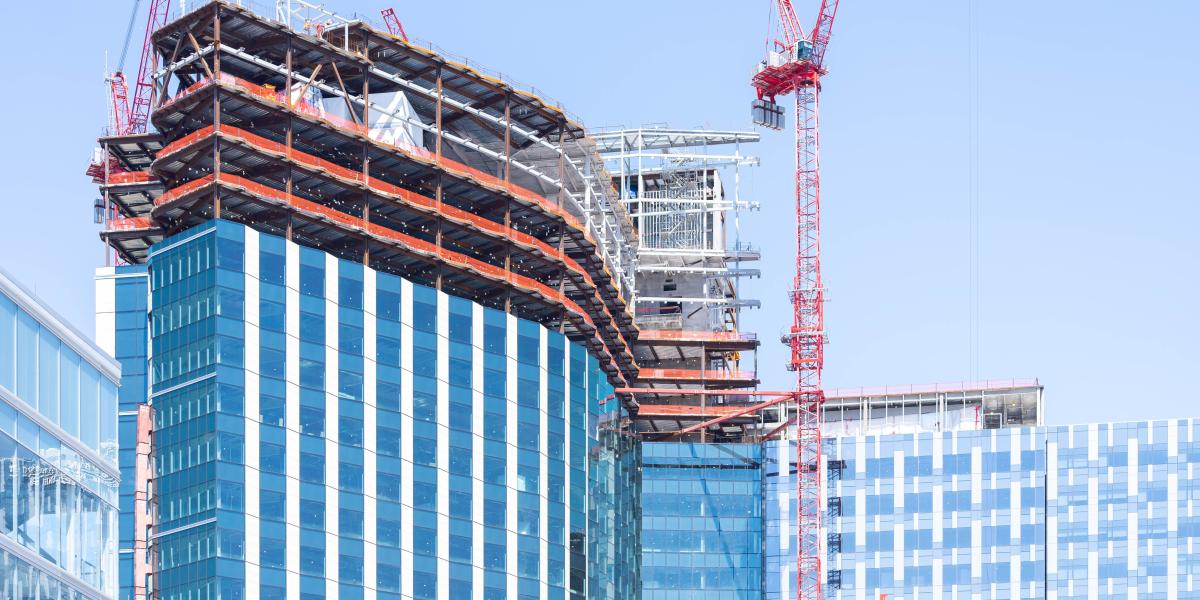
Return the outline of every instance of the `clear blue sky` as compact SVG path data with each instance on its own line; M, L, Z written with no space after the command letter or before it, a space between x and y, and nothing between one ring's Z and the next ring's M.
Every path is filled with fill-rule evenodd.
M1200 22L1200 4L1178 0L1130 4L1107 1L982 2L981 12L981 376L989 378L1040 377L1047 389L1048 421L1058 423L1196 415L1200 291L1200 198L1194 176L1200 163L1195 28ZM953 381L969 378L968 24L967 1L891 2L844 0L835 25L822 104L825 277L829 291L826 383L829 387ZM591 126L667 123L684 127L749 128L750 69L763 50L768 1L677 0L589 2L396 2L395 6L409 32L542 89ZM8 92L0 96L5 121L0 159L7 194L0 223L0 263L86 332L92 331L92 272L103 256L90 215L95 189L81 172L104 122L104 51L116 58L132 0L64 3L61 8L26 1L11 6L0 61ZM791 135L767 131L756 149L763 162L744 190L764 207L744 221L744 236L764 247L763 277L746 288L764 307L747 315L746 326L766 338L759 360L765 387L789 387L782 346L772 341L790 319L786 296L792 269ZM381 1L327 2L337 10L377 16ZM816 2L798 1L805 26L815 17Z

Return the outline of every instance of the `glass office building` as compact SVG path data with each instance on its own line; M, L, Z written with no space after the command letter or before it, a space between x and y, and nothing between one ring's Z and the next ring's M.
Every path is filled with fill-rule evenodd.
M120 370L115 362L0 270L0 598L31 599L115 598L117 591L117 392Z
M825 441L828 505L826 547L827 595L831 598L1102 598L1188 598L1200 594L1195 580L1200 564L1194 545L1200 533L1200 515L1194 510L1200 495L1196 464L1200 459L1200 420L1182 420L830 438ZM765 597L781 599L794 596L794 540L791 522L793 479L786 474L795 448L785 441L765 444L764 499L767 515Z
M599 442L592 452L590 485L588 497L591 535L585 540L572 538L572 544L586 542L588 551L588 598L641 598L640 558L641 524L641 485L640 438L620 429L620 420L625 414L611 402L603 406L609 410L602 417L598 433ZM580 573L572 571L573 578Z
M743 600L761 598L763 543L761 446L757 444L710 444L661 442L642 444L642 505L641 558L642 598L649 600L683 600L692 599Z
M148 388L147 374L148 362L147 326L148 280L145 264L98 268L96 279L96 344L117 360L121 369L121 385L118 391L118 465L122 475L119 491L118 563L119 600L134 600L137 588L145 588L145 569L139 570L135 565L149 562L145 552L148 521L147 509L137 505L137 493L148 494L148 484L137 477L138 408L146 403Z
M601 401L613 391L597 362L582 346L538 324L232 222L215 220L168 238L151 248L148 261L150 362L148 399L155 412L157 593L164 599L225 598L552 598L585 597L587 573L604 569L587 551L589 540L612 539L614 520L599 518L588 498L589 479L609 476L596 446ZM117 356L139 356L137 332L117 340ZM116 314L140 309L136 291L117 297Z

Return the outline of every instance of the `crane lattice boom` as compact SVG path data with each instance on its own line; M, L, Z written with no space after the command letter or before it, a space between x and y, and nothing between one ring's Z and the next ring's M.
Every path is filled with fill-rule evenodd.
M783 111L775 102L777 96L796 93L795 120L797 246L796 269L791 299L793 304L793 324L783 340L790 348L789 370L796 372L796 413L792 418L796 424L797 532L797 598L801 600L821 600L823 589L821 527L824 505L822 498L824 471L821 467L821 409L824 399L821 377L824 359L824 291L821 278L820 237L819 107L820 79L825 73L823 61L838 4L837 0L823 0L817 20L807 40L801 33L790 0L776 0L787 45L783 48L769 53L751 80L758 96L752 106L755 123L775 129L783 128Z
M793 47L805 37L801 28L790 0L776 0L776 4L785 41L785 45L789 48Z
M391 7L381 11L382 16L389 33L402 39L406 42L410 41L401 22L396 15L395 11Z
M152 0L150 7L145 33L141 50L138 75L135 81L133 102L130 107L129 128L129 133L145 133L149 119L154 87L152 73L153 67L151 58L152 48L152 33L166 24L168 17L170 5L170 0Z

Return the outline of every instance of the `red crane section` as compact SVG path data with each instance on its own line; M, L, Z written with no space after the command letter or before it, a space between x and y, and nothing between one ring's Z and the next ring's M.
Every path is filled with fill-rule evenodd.
M110 119L114 134L122 135L129 131L129 114L130 108L128 98L128 89L124 74L116 71L109 79L111 98L111 112Z
M784 46L789 48L794 46L804 38L803 32L790 1L791 0L776 0L777 11L781 22L781 27L785 42Z
M166 24L168 17L170 5L170 0L152 0L150 7L145 33L141 50L138 74L135 84L133 101L130 110L128 122L128 131L118 133L141 133L146 131L151 109L152 98L154 89L151 54L152 50L151 37L154 32Z
M791 419L796 423L797 533L797 599L818 600L823 597L821 525L823 512L820 415L824 396L821 380L824 358L824 291L821 277L820 244L819 105L820 79L825 73L823 61L838 4L837 0L823 0L816 23L808 39L801 32L790 0L776 0L780 21L786 43L779 43L760 64L752 79L757 95L751 109L756 124L776 129L783 129L783 110L775 101L777 96L795 92L796 173L797 251L795 278L791 298L794 310L792 326L782 340L791 349L788 369L797 373L795 400L798 409Z
M381 11L384 22L389 32L394 36L399 37L407 43L409 39L400 21L392 8L388 8Z

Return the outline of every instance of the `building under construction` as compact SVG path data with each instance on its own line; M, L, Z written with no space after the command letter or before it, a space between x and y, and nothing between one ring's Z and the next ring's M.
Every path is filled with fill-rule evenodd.
M879 389L820 390L824 337L816 230L815 94L833 12L824 4L814 33L771 55L756 72L756 118L771 128L783 127L775 94L797 93L798 250L795 323L784 337L801 380L793 392L758 391L757 336L741 328L742 312L760 306L742 287L758 275L759 252L742 237L741 221L764 199L742 197L741 181L759 162L747 152L757 133L648 127L590 132L551 100L424 43L411 42L390 10L382 27L294 0L265 15L225 0L171 11L167 1L153 1L138 78L112 75L113 123L88 170L102 190L95 207L110 261L97 275L98 339L121 363L121 598L762 598L980 594L1013 597L1080 591L1048 556L1089 574L1098 561L1059 547L1050 516L1070 513L1075 475L1056 468L1060 451L1074 453L1061 469L1100 465L1097 455L1122 445L1192 443L1191 425L1102 426L1084 432L1043 428L1042 388L1036 379ZM1127 455L1106 465L1141 465Z
M739 215L755 206L739 198L738 179L755 161L740 152L757 134L649 128L592 135L554 103L458 60L358 19L346 19L304 1L281 2L272 16L219 0L177 14L155 2L133 106L124 114L125 92L114 93L114 128L88 169L103 193L96 206L112 256L97 283L100 297L116 311L100 337L144 379L127 381L125 411L144 404L153 408L153 470L122 460L132 490L153 490L123 515L141 525L122 529L123 594L176 598L254 596L291 598L315 590L346 597L633 598L638 590L638 435L670 432L679 422L656 413L641 417L633 388L654 388L659 405L723 404L755 385L755 336L740 332L740 309L756 305L738 292L757 253L737 237ZM743 420L700 433L717 442L756 436L754 424Z

